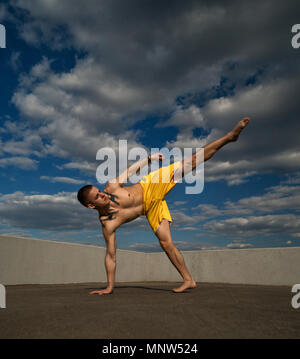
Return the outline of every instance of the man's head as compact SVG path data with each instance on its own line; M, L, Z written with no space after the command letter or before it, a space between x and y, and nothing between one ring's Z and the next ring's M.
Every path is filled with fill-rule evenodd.
M104 207L109 204L109 196L106 194L102 192L96 187L92 185L86 185L79 190L77 194L77 198L79 202L83 205L88 208L95 209L99 209Z

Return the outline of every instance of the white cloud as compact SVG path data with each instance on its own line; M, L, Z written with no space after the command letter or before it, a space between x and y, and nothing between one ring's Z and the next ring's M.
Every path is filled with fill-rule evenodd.
M42 157L43 155L43 145L41 137L37 134L31 131L25 131L23 132L24 138L23 140L15 140L15 139L5 141L3 147L3 151L12 155L20 155L27 156L34 155L38 157Z
M185 231L195 231L199 230L199 228L190 226L185 226L187 227L178 228L178 230Z
M25 170L35 170L37 166L38 162L38 161L30 159L30 158L23 157L19 156L21 157L17 157L1 158L0 161L0 167L4 168L10 166L19 168Z
M26 195L19 191L14 193L0 196L0 211L1 223L17 228L29 229L60 230L68 230L72 229L79 230L83 229L94 230L101 228L98 219L97 214L84 208L77 200L76 193L70 193L62 192L54 195L40 194Z
M218 207L212 204L199 204L199 205L193 208L192 207L193 211L198 212L200 209L202 215L207 218L219 216L223 215L223 211L217 208Z
M259 196L254 196L242 198L235 203L229 201L225 202L224 214L230 215L243 214L248 214L256 212L266 213L282 211L300 211L300 201L299 186L274 186L267 189L267 193L263 195Z
M292 235L300 231L300 216L292 214L279 214L277 215L273 215L253 216L232 218L218 221L214 220L206 223L204 226L205 229L218 233L221 233L227 235L239 235L246 237L257 235L282 234L287 234Z
M170 206L170 209L173 221L172 226L181 230L182 230L186 227L194 227L194 225L198 223L200 220L205 218L198 215L189 215L185 214L182 210L172 209Z
M159 243L155 242L157 243L134 243L129 245L128 248L130 250L140 251L145 252L158 252L162 251L161 247L160 247Z
M176 206L180 206L183 205L187 203L187 201L174 201L174 205Z
M206 124L202 115L200 108L196 107L195 105L191 105L191 106L187 108L177 107L175 111L172 115L167 121L159 123L157 126L158 127L176 126L182 131L189 131L195 128L206 128Z
M185 242L187 241L174 241L175 246L180 250L182 251L203 250L209 250L224 249L224 248L207 243ZM135 250L145 252L161 252L163 251L159 243L155 242L157 243L134 243L128 246L128 249L133 250Z
M205 181L210 182L222 180L226 181L228 186L239 185L251 181L250 177L258 173L255 168L254 164L249 161L244 160L230 161L225 161L221 162L214 159L212 159L212 162L205 162L204 167L204 177ZM252 166L253 170L249 170Z
M227 246L227 248L234 249L241 249L253 247L253 245L248 243L249 244L245 243L237 243L233 242L235 243L229 243Z
M137 134L126 129L135 120L134 118L124 119L139 107L135 103L141 95L138 91L130 94L133 90L122 84L122 80L109 77L102 71L101 67L88 59L80 61L72 72L58 75L49 70L49 61L44 58L40 66L36 64L27 77L23 76L19 89L14 95L13 101L20 111L28 120L28 128L24 137L23 141L11 141L14 146L9 146L9 141L6 147L7 151L21 151L25 149L34 153L34 149L48 155L72 159L73 163L85 161L92 163L95 159L96 153L100 147L111 147L117 150L119 136L124 139L128 139L128 149L137 146L136 138ZM29 139L34 137L44 142L41 150L41 143L35 143L35 147L28 144Z
M290 235L295 238L299 237L300 218L297 214L300 210L300 205L299 186L290 186L281 185L269 187L265 191L266 193L259 196L255 196L245 197L235 202L227 201L221 206L217 206L210 204L200 204L193 208L193 213L199 213L198 218L202 221L212 219L216 217L230 217L225 219L223 218L206 222L203 226L207 230L212 233L221 233L228 236L237 235L244 237L255 235L269 235L278 233ZM290 177L291 182L293 183L293 177Z
M300 232L296 233L291 234L292 237L297 239L300 238Z
M53 183L59 182L61 183L78 184L83 184L86 182L82 180L79 180L67 177L56 177L44 176L40 176L40 179L45 180L47 180Z
M66 169L78 169L84 172L91 174L95 174L96 170L96 164L89 163L88 161L84 161L82 162L70 162L62 165L58 165L57 168L61 170Z
M10 65L15 72L17 72L20 66L21 62L20 57L21 53L17 51L12 51L10 58Z

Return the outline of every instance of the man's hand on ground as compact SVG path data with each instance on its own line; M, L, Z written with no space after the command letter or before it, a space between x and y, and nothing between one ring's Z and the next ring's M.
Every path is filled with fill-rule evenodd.
M91 295L95 294L102 295L107 294L111 294L113 292L113 288L106 288L102 290L97 290L90 292Z

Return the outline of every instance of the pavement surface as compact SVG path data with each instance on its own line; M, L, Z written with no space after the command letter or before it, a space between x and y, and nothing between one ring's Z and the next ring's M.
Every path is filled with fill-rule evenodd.
M143 283L117 283L113 294L105 296L89 295L90 291L105 287L105 285L96 283L57 285L22 285L6 286L6 309L0 309L0 338L83 338L122 339L190 339L213 338L300 338L300 309L293 309L291 305L291 287L198 283L197 288L181 294L175 294L170 290L178 284L167 282L145 282Z

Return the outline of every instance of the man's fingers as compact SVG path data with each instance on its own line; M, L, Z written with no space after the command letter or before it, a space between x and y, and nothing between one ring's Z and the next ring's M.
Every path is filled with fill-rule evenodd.
M102 295L102 291L96 291L98 290L90 292L91 295L95 294L99 294L100 296L100 292Z

